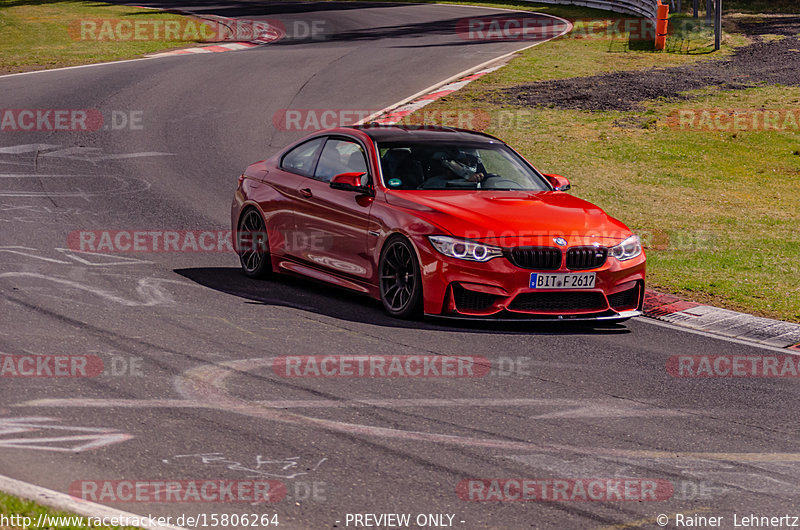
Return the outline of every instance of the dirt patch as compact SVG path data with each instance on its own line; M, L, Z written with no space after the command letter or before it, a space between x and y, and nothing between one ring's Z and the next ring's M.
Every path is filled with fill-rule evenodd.
M597 76L572 78L524 84L499 91L496 96L497 102L528 106L541 106L598 111L616 110L620 111L641 110L643 101L659 98L674 100L692 99L683 92L710 87L731 90L748 88L763 84L800 85L800 16L768 18L758 22L737 24L742 31L757 38L755 43L737 49L729 58L713 61L705 61L689 66L614 72ZM781 40L763 39L760 35L782 35Z

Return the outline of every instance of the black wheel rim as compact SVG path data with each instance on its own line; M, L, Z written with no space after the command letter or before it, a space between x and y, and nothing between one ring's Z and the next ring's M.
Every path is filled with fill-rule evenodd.
M259 213L254 210L250 210L244 217L241 222L238 236L239 240L240 260L243 267L247 272L252 273L258 270L266 258L265 247L266 234L264 223Z
M395 312L403 311L411 301L416 285L417 278L415 272L414 259L410 249L401 242L396 242L386 249L381 269L381 291L384 302L388 308Z

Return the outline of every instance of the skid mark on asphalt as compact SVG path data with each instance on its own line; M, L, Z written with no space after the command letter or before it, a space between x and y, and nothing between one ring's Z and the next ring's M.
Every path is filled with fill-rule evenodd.
M61 248L54 249L62 257L70 260L47 257L36 253L41 251L35 248L22 246L0 246L0 253L7 253L31 258L51 263L68 265L78 263L83 265L94 266L129 265L142 264L150 264L152 261L93 252L87 252Z
M119 153L103 154L101 148L78 146L70 147L66 147L56 144L21 144L13 146L0 147L0 154L7 155L11 155L34 154L38 157L49 158L56 158L96 162L107 160L161 156L175 156L176 153L152 151L148 151L129 153Z
M79 197L89 202L91 197L123 194L140 193L149 189L152 184L142 179L125 177L111 174L73 173L50 173L38 171L40 161L58 163L60 169L66 160L73 161L88 162L96 169L101 162L139 158L174 156L174 153L153 151L147 151L128 153L103 153L100 148L79 146L65 146L54 144L20 144L10 146L0 147L0 163L27 166L34 170L30 172L10 173L0 173L0 197L21 198L72 198Z
M221 322L234 329L241 332L254 337L259 338L270 340L274 340L274 337L271 337L259 334L242 327L234 323L228 319L223 317L215 316L201 315L196 318L201 318L213 320ZM280 328L274 327L265 327L259 326L258 330L277 330Z
M23 417L21 418L0 418L0 448L19 448L59 452L71 452L76 453L103 447L131 439L134 436L114 429L58 425L59 420L47 417ZM8 438L7 435L47 431L85 433L65 436L33 437L24 437Z
M576 410L584 410L585 401L566 399L506 398L404 398L372 399L337 400L315 399L252 401L253 406L273 409L312 408L353 408L378 407L390 409L424 407L488 407L533 406L546 407L559 406L576 407ZM219 408L210 404L182 399L152 399L148 400L122 399L45 398L26 402L15 406L76 407L87 408L95 407L104 408L168 408L172 407L205 408ZM658 411L650 411L647 416L655 415ZM688 413L677 413L674 415L688 415ZM609 403L609 407L615 406Z
M44 274L31 272L6 272L0 274L0 278L29 278L51 282L70 288L84 291L118 304L129 307L147 307L159 305L170 305L176 303L170 293L163 289L161 284L167 282L172 283L176 281L151 277L141 278L137 281L136 291L141 300L134 300L120 296L110 291L101 288L76 281Z
M685 460L742 462L800 462L800 453L679 452L671 451L620 449L594 447L588 448L558 444L540 444L522 441L480 438L406 430L350 423L306 416L288 411L289 408L307 407L309 403L300 401L267 402L243 400L228 393L225 383L230 376L270 367L272 362L271 357L231 361L211 366L202 366L189 370L175 380L176 390L186 399L152 400L85 399L80 398L35 400L17 404L15 406L103 408L123 407L128 408L148 407L161 408L176 407L213 409L276 421L287 424L325 429L330 431L388 438L463 446L516 451L529 451L548 454L571 454L595 457L622 457L681 462ZM486 399L468 400L449 399L440 401L451 406L473 406L477 403L486 403ZM380 400L350 400L341 402L348 406L362 402L366 406L379 406ZM516 400L501 399L491 402L493 406L506 407ZM384 400L388 407L396 407L405 400ZM435 400L427 400L427 405L421 405L425 400L408 406L438 406ZM533 400L523 400L527 405L545 402L552 404L553 400ZM578 402L580 408L586 409L586 401L566 400L572 405ZM330 400L320 400L326 404Z
M581 418L606 418L651 417L671 417L686 416L691 413L687 411L670 409L660 407L656 407L641 403L634 403L621 400L609 403L593 401L587 405L584 401L574 409L563 411L552 412L540 415L533 416L529 418L538 419Z
M730 462L715 460L676 459L668 462L671 479L674 489L673 499L680 500L709 501L737 491L752 494L768 494L773 495L777 492L787 496L800 495L800 488L797 484L797 477L800 472L800 461L780 462ZM539 453L525 453L505 456L509 461L535 469L540 473L556 476L611 476L616 477L639 476L645 472L649 473L660 468L665 463L662 459L595 456L567 456Z
M14 182L19 187L39 185L43 181L49 181L64 185L62 190L37 191L33 189L22 189L0 188L0 197L79 197L87 200L91 197L112 194L123 194L140 193L150 188L150 183L143 180L110 175L72 174L0 173L0 182L7 186ZM95 189L98 191L84 191L81 187L81 181L86 189ZM108 187L108 183L116 183L116 187Z
M18 222L44 224L62 224L66 220L72 217L85 217L87 216L96 217L100 214L92 210L82 208L41 205L9 204L4 203L0 205L0 222Z

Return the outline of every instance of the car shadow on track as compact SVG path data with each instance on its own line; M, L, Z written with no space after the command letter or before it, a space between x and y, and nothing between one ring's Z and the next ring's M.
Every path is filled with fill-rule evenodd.
M229 267L200 267L194 268L174 269L175 273L202 286L248 300L248 303L288 307L342 320L389 327L477 333L574 335L581 334L626 334L630 332L624 324L580 322L538 322L534 321L502 322L459 320L429 317L421 321L407 321L394 318L387 314L380 303L364 295L312 280L276 274L267 280L254 280L244 276L239 268Z

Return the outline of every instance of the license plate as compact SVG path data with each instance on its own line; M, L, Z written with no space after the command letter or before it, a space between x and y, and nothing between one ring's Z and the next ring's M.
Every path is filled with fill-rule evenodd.
M595 272L590 273L561 273L557 274L535 273L531 273L529 285L530 289L587 289L594 288L595 284Z

